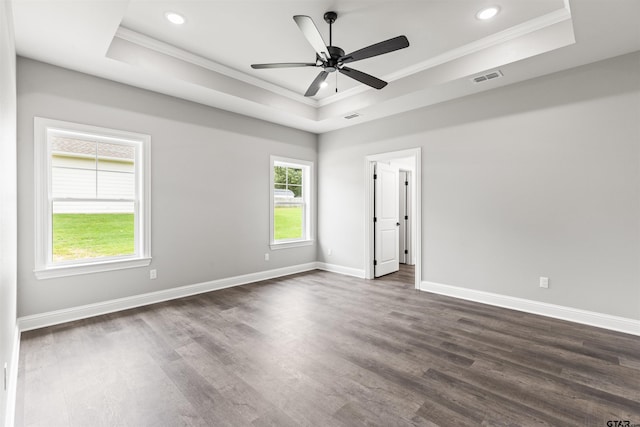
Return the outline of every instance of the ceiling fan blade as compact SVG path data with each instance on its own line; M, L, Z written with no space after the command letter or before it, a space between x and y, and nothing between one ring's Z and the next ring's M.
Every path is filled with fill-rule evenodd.
M330 56L327 47L321 35L313 21L309 16L301 15L295 15L293 18L307 40L323 61L329 60Z
M307 90L304 96L309 97L316 95L320 88L322 83L325 81L329 74L328 72L324 71L322 71L314 80Z
M270 63L266 64L251 64L252 69L261 69L280 68L284 68L303 67L312 66L314 67L318 64L314 63Z
M347 67L343 67L339 69L341 73L358 81L376 89L380 89L384 88L388 83L375 77L357 70Z
M410 46L407 37L403 35L384 41L380 42L358 50L343 56L337 61L340 63L347 63L364 59L384 54Z

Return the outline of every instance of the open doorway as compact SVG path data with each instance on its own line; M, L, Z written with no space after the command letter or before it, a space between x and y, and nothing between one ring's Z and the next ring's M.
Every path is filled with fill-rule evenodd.
M369 279L391 273L399 269L405 271L414 270L414 288L420 289L421 267L421 152L420 148L370 155L365 158L366 189L365 196L365 219L367 226L365 234L365 277Z
M412 170L403 169L402 164L399 169L399 224L399 263L407 265L415 265L415 261L413 258L413 243L414 239L412 234L413 222L415 220L412 208L414 203L413 196L413 191Z

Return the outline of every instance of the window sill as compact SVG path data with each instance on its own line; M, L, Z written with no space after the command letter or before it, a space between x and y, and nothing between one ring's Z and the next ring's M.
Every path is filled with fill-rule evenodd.
M51 267L33 270L37 279L46 279L102 272L131 268L148 266L151 262L151 257L141 258L123 260L115 260L91 263L87 264L70 265Z
M311 246L314 244L314 240L303 240L299 241L292 241L276 243L271 243L269 247L273 250L285 249L290 248L307 246Z

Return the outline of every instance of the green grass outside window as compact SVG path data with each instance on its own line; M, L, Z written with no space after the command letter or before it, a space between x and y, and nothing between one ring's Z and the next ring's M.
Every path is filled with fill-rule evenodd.
M135 250L134 241L134 214L127 214L115 213L111 214L53 214L53 261L60 261L127 255L133 254Z
M274 236L275 240L292 239L299 239L303 237L303 208L299 206L294 207L274 207Z
M53 258L55 262L63 261L127 255L133 254L135 250L134 241L134 214L110 214L53 214ZM275 240L294 239L303 238L303 207L295 207L276 207L274 214Z

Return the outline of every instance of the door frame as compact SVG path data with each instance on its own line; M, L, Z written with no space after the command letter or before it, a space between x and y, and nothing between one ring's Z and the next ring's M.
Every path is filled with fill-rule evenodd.
M408 254L401 250L399 251L400 259L404 259L404 264L415 265L414 248L415 242L411 241L413 237L413 228L411 224L414 220L413 215L415 214L413 205L414 191L413 187L414 181L413 172L401 168L405 166L402 165L399 171L400 175L405 174L405 180L400 180L399 187L399 197L404 200L404 206L400 205L401 213L400 211L399 220L401 224L400 231L404 230L404 237L402 232L400 234L400 239L404 244L405 249L408 250ZM410 186L405 185L405 182L410 182ZM406 214L410 218L404 219ZM407 246L407 238L409 243Z
M374 211L374 187L373 178L374 164L377 162L386 162L402 158L413 158L414 162L413 187L413 197L415 216L413 223L413 228L411 234L415 242L415 289L420 289L422 265L421 251L422 245L422 234L421 230L422 216L421 209L422 205L421 200L421 183L422 179L421 164L421 147L416 148L370 155L365 156L365 207L364 212L365 234L365 279L374 279L374 225L373 221Z

